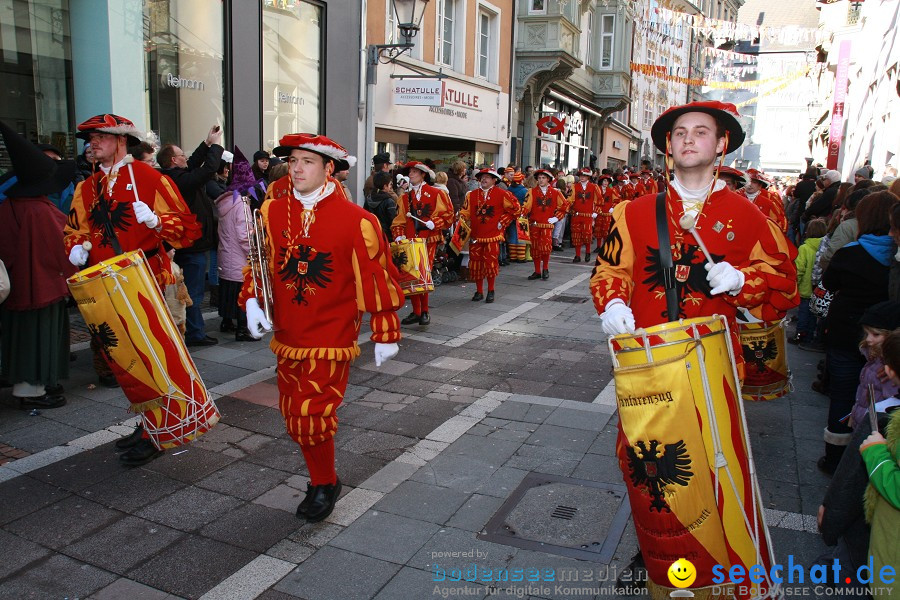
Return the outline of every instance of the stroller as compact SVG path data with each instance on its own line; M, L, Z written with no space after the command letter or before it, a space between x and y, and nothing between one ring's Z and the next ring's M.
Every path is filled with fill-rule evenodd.
M441 243L436 247L432 269L432 278L435 286L439 286L443 283L447 283L457 281L459 276L458 272L450 268L452 261L448 251L446 238L445 241Z

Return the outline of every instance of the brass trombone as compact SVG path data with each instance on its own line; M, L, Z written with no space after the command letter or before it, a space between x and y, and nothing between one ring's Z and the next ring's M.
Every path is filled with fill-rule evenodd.
M273 290L269 265L266 230L260 210L251 208L250 199L246 197L242 197L244 213L250 248L248 258L253 283L257 298L268 322L274 325L273 318Z

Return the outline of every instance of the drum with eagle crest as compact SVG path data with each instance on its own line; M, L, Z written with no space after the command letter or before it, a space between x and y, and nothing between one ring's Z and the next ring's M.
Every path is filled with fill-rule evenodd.
M725 567L762 565L768 573L774 559L765 522L738 384L737 372L726 318L717 316L669 322L611 338L609 344L614 366L615 391L619 417L617 457L624 476L637 535L648 572L652 597L668 597L668 570L674 561L686 557L696 567L697 579L690 587L698 597L710 596L714 587L712 568L717 564ZM764 598L778 590L768 578L762 583L733 588L736 598Z
M783 322L739 323L739 335L744 361L744 380L742 386L742 395L745 400L754 401L766 401L776 399L792 392L792 380L787 358L787 350L786 334Z
M130 411L142 414L143 426L156 446L161 449L171 448L188 442L206 432L218 422L220 414L209 394L175 324L142 251L137 250L108 259L75 274L66 281L87 325L93 340L107 361L131 404Z
M435 290L431 272L431 265L429 263L427 243L425 239L413 238L391 243L391 249L392 259L399 272L400 277L398 281L406 296L426 293Z

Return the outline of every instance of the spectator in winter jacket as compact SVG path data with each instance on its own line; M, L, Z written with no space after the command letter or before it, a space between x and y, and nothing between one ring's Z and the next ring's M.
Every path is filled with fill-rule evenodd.
M888 300L875 305L867 309L860 321L866 336L860 345L860 350L867 361L861 372L856 397L856 402L850 415L850 425L854 429L867 418L867 413L870 401L869 394L870 386L874 394L874 402L878 402L896 395L899 389L884 373L883 351L882 346L885 339L891 332L900 327L900 303Z
M390 172L376 172L373 178L374 191L368 196L364 207L370 212L375 215L379 222L383 233L389 241L392 239L390 230L391 224L396 216L397 212L397 197L392 188L392 178Z
M464 180L466 173L466 164L462 161L455 161L451 166L448 172L448 180L447 185L452 205L456 214L462 206L468 189Z
M202 228L202 236L191 247L176 250L175 261L182 269L187 287L193 303L187 310L187 317L185 341L187 346L207 346L217 344L217 339L206 335L200 306L204 300L207 265L206 252L217 247L215 208L206 193L205 186L215 175L218 170L224 149L221 145L223 132L219 126L213 126L205 141L201 142L189 158L180 147L170 144L163 147L157 155L162 174L169 176L177 187L189 209L196 217Z
M859 227L858 240L845 246L836 252L823 276L822 285L834 294L826 320L826 359L829 370L829 404L828 423L825 433L825 454L817 463L820 469L829 474L833 472L850 438L851 429L843 420L853 407L860 372L866 362L859 352L858 345L863 336L859 321L866 309L873 305L888 299L888 276L890 261L896 249L890 236L889 214L899 199L889 192L883 191L870 194L861 200L856 211Z
M824 219L815 219L808 224L804 242L800 245L795 263L797 270L799 296L801 297L798 313L798 319L796 336L790 341L793 343L804 343L812 340L816 329L816 317L811 314L809 305L812 294L811 276L816 255L826 230L826 225Z
M841 180L841 176L840 172L833 170L825 171L824 177L826 181L826 186L822 194L811 203L804 212L802 217L804 222L809 222L811 219L821 217L827 218L831 213L834 201L840 187Z

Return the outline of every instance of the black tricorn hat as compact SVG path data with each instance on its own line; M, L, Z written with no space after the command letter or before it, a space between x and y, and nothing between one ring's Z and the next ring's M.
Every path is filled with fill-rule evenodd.
M8 197L29 197L50 195L65 189L73 180L76 168L74 161L57 161L47 156L35 145L17 133L5 123L0 120L0 129L17 181L5 192Z

